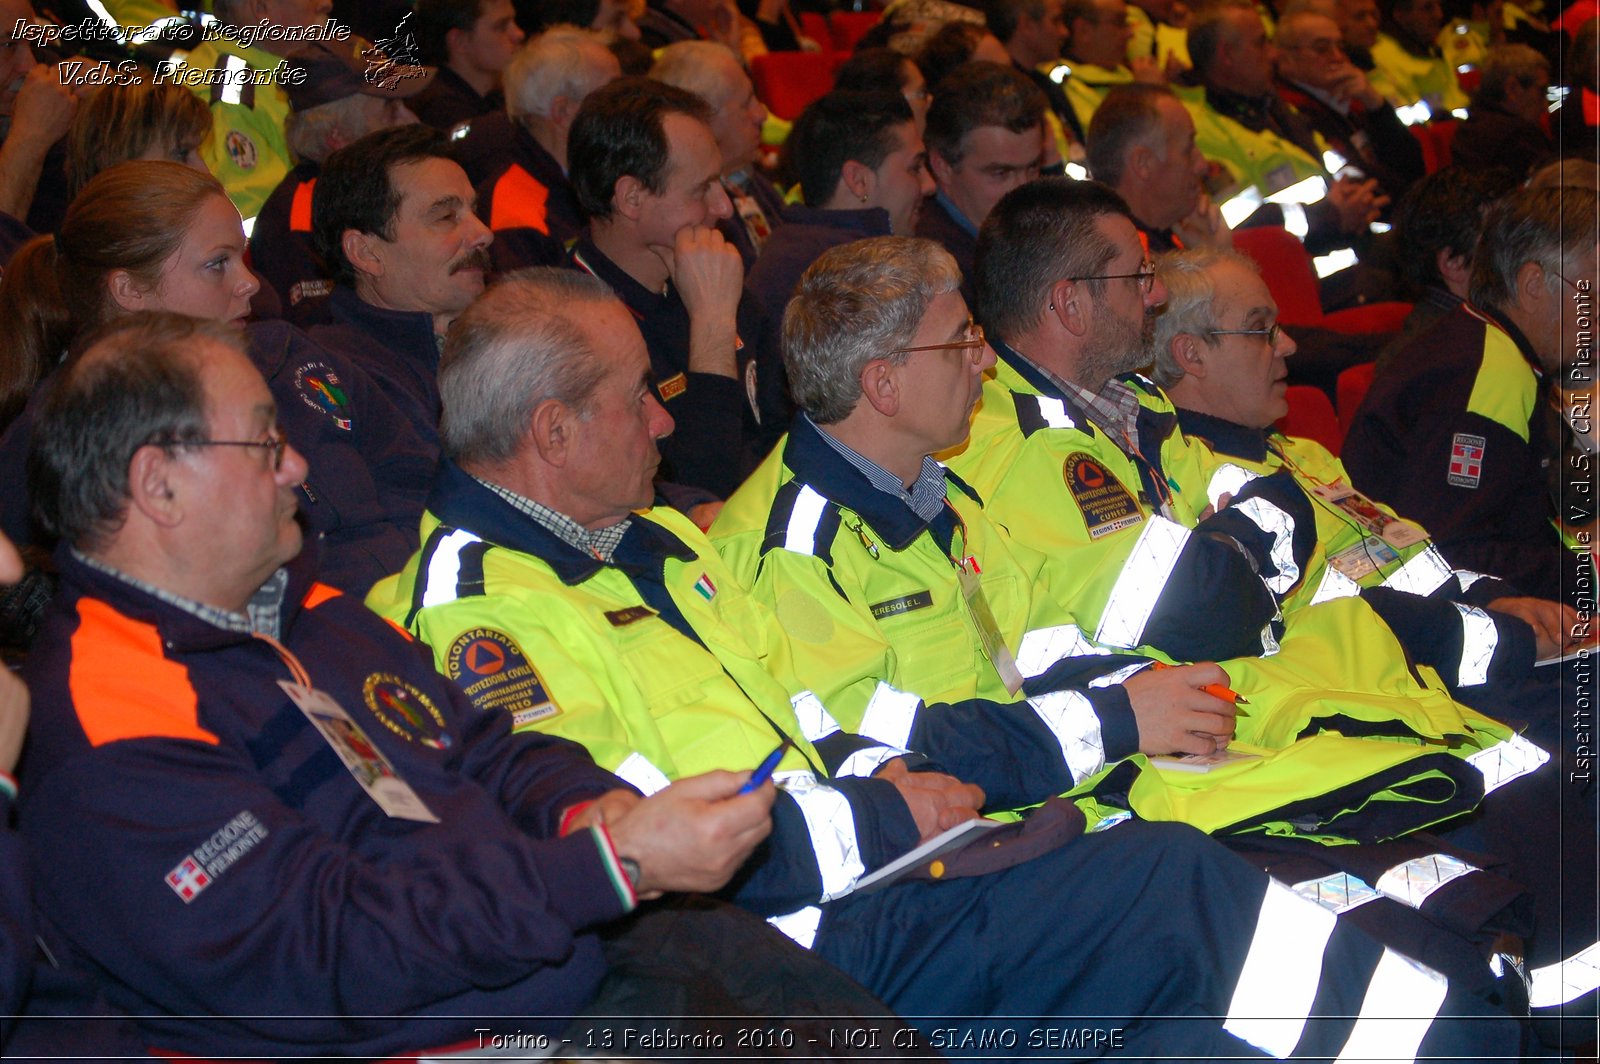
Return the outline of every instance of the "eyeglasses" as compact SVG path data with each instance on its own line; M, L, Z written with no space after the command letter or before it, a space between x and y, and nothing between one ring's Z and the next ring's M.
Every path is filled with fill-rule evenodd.
M1275 347L1283 333L1282 327L1275 323L1269 327L1257 329L1223 330L1207 330L1207 334L1212 336L1233 335L1242 335L1261 336L1266 338L1269 346Z
M954 349L981 350L986 343L983 327L969 318L965 328L964 339L895 349L890 354L907 354L921 351Z
M1123 279L1137 279L1140 292L1147 294L1152 291L1156 272L1154 264L1148 260L1144 260L1138 272L1112 275L1098 275L1062 278L1062 280L1074 282L1087 281L1097 281Z
M152 446L171 447L211 447L220 446L258 448L270 451L272 456L272 467L274 472L280 471L288 440L278 431L273 431L264 440L248 441L214 440L207 439L152 441Z

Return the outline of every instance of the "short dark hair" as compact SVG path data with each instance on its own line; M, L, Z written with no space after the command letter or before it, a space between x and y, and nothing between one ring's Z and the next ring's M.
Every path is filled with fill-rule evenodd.
M1002 339L1014 338L1038 323L1052 285L1063 278L1099 275L1117 252L1115 247L1096 231L1096 222L1101 216L1118 215L1133 219L1125 201L1106 184L1054 177L1035 180L1012 190L1001 199L981 226L975 258L975 281L980 317L987 329ZM1089 281L1091 295L1098 296L1104 282Z
M421 60L427 64L443 66L449 61L447 41L448 32L454 28L470 33L483 13L486 0L416 0L414 28Z
M530 37L556 25L571 25L583 28L591 28L599 13L601 0L538 0L538 2L517 4L519 22Z
M929 87L934 88L953 72L971 61L977 47L986 31L982 25L968 22L947 22L927 39L917 53L915 60Z
M353 285L356 273L342 250L342 234L350 229L392 240L394 219L402 198L391 180L394 167L434 158L455 161L445 134L421 124L409 124L372 132L330 155L317 179L312 200L312 237L315 250L339 282Z
M849 92L833 91L813 102L797 119L784 146L787 163L800 185L806 206L822 207L837 191L845 163L852 160L875 170L898 145L893 131L914 120L911 109L900 92Z
M910 57L886 47L875 47L858 50L836 70L833 86L833 90L858 92L877 91L901 91L904 81L902 70L904 64L913 62Z
M1255 11L1254 7L1243 0L1225 0L1201 13L1191 24L1188 35L1188 47L1195 75L1202 80L1211 72L1223 44L1238 40L1238 33L1228 16L1230 12L1238 10Z
M1115 187L1120 182L1129 149L1161 128L1157 99L1162 96L1176 98L1171 89L1164 85L1131 83L1113 87L1095 111L1086 134L1086 148L1089 170L1095 179Z
M569 176L580 205L590 219L601 220L611 217L616 183L623 176L633 176L653 194L661 194L671 151L663 127L667 114L681 114L710 125L711 108L697 95L649 78L627 76L594 91L584 100L569 132L568 150Z
M989 31L1003 43L1008 43L1014 35L1023 16L1039 19L1043 17L1045 10L1043 0L985 0L981 5Z
M1480 232L1484 214L1492 202L1516 187L1516 177L1503 168L1468 169L1451 165L1424 177L1407 190L1394 213L1394 245L1405 250L1399 257L1403 278L1418 289L1444 285L1437 264L1438 251L1471 257Z
M210 340L245 352L245 336L236 326L165 312L141 312L117 319L89 336L63 368L34 425L29 458L30 489L37 518L46 530L68 543L93 550L123 525L130 497L129 464L138 448L154 443L174 448L206 437L208 427L199 340Z
M938 86L928 113L924 138L930 152L935 152L952 165L959 163L965 154L963 139L972 130L987 126L998 126L1012 133L1021 133L1042 123L1048 104L1043 92L1026 75L1012 67L985 61L972 61L952 71Z
M1563 260L1583 261L1581 256L1592 252L1600 220L1597 216L1598 193L1590 189L1571 186L1564 187L1516 190L1489 208L1474 255L1469 299L1476 305L1498 311L1514 301L1518 273L1528 262L1539 262L1552 286L1560 283L1556 278Z

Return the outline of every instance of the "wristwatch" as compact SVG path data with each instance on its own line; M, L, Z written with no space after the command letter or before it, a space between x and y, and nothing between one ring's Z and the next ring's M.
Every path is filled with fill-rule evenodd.
M618 861L632 888L637 892L641 879L642 872L639 863L633 858L618 855Z

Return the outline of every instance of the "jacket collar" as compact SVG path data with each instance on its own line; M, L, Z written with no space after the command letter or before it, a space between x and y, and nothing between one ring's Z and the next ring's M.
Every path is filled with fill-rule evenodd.
M335 287L329 299L329 310L336 321L349 325L374 338L385 348L423 359L429 365L436 365L438 360L438 346L433 328L433 315L425 311L399 311L376 307L360 299L352 287L341 284Z
M783 208L783 220L785 224L805 225L838 229L867 236L885 236L891 234L892 224L887 210L880 208L850 209L827 209L795 204Z
M799 480L832 502L857 514L871 526L891 549L902 552L933 525L950 520L951 509L947 504L933 521L926 521L915 513L905 502L876 488L821 437L821 431L803 413L794 419L784 452L784 463ZM946 470L946 481L951 481L951 474Z
M607 563L568 544L475 479L448 458L442 458L426 509L446 525L467 530L494 544L542 559L568 586L579 585L607 567ZM673 557L683 561L695 557L694 551L666 529L652 521L635 518L616 553L617 561L625 565L634 560Z
M1019 377L1039 395L1062 402L1080 429L1094 436L1099 431L1088 417L1080 402L1065 392L1037 366L998 337L990 337L990 347L996 351L998 361L1004 364L1005 368Z
M1197 411L1179 407L1177 413L1179 427L1186 436L1201 438L1218 454L1259 462L1267 460L1269 430L1253 428Z
M127 617L154 625L168 649L179 653L214 650L250 642L254 635L216 626L113 575L80 561L68 543L62 542L54 551L54 562L62 578L64 588L80 596L105 601ZM280 633L286 645L296 617L314 579L320 551L316 537L308 535L301 553L285 565L288 575L282 606Z
M1545 377L1545 371L1527 338L1515 324L1493 310L1483 308L1471 303L1462 303L1460 307L1467 312L1475 314L1504 331L1512 340L1533 371L1536 377L1541 380Z

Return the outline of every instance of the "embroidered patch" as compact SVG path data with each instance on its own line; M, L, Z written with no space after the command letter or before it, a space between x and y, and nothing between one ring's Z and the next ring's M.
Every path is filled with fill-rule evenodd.
M702 573L693 586L695 591L708 601L712 600L717 593L717 588L711 580L708 574Z
M268 830L253 813L247 810L237 815L181 861L164 878L166 883L187 905L228 869L268 835Z
M1453 438L1446 481L1453 486L1477 489L1480 484L1486 439L1481 436L1462 433L1456 433Z
M300 398L308 407L327 415L340 430L349 431L352 425L348 395L343 391L341 379L336 372L321 361L307 363L297 368L295 374L295 385Z
M870 605L869 610L875 619L883 619L933 606L931 591L924 590L915 593Z
M481 627L465 631L452 642L445 656L445 674L458 683L471 701L481 710L499 710L511 713L515 729L558 715L561 711L548 695L541 678L516 643L507 633L491 628Z
M623 627L656 615L656 611L646 606L641 605L617 610L607 611L603 614L614 627Z
M253 141L249 136L238 130L230 130L225 139L225 148L232 163L242 170L253 170L257 164L258 154Z
M1078 505L1090 537L1094 539L1137 525L1143 521L1144 515L1126 487L1098 461L1085 452L1075 452L1065 460L1063 468L1064 481Z
M314 279L297 282L290 287L290 300L291 306L296 305L306 299L319 298L329 295L333 289L333 281L324 279Z
M657 387L662 403L668 402L680 395L687 389L686 373L679 373L661 382Z
M398 676L390 673L373 673L366 678L363 687L364 701L375 717L390 731L408 741L420 741L423 745L440 750L450 748L451 742L443 716L431 700L420 689Z

